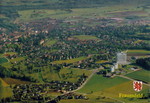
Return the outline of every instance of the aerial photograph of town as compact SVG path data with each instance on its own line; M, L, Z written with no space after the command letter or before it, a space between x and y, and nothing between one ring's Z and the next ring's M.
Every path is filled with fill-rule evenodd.
M150 103L150 0L0 0L0 103Z

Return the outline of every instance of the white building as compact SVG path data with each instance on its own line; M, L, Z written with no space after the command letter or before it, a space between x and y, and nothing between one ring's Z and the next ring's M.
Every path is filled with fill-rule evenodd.
M115 72L115 67L113 65L111 68L111 72Z
M121 53L117 53L117 63L120 64L126 64L127 62L127 54L122 52Z

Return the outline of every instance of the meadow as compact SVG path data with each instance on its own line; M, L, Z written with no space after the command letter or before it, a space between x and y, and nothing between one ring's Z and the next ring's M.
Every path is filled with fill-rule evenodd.
M113 98L111 99L117 100L121 102L123 101L124 102L130 102L128 103L132 102L132 98L119 98L119 93L130 94L134 94L138 92L134 91L133 86L133 82L129 80L119 77L109 78L103 77L100 75L94 75L87 83L84 87L77 91L79 93L81 93L85 94L85 92L87 97L96 101L97 96L98 97ZM142 93L146 94L148 93L148 89L149 87L145 85L143 85L143 90L137 93ZM135 99L137 98L133 99L133 102L137 102L138 101L140 103L148 103L146 99L140 100L142 99Z
M126 51L128 56L145 56L150 55L150 51L148 50L128 50Z
M98 74L94 75L86 85L78 91L76 92L87 93L91 93L91 91L95 92L105 90L103 89L109 88L113 86L115 86L122 83L129 81L123 78L118 77L110 78L103 77L102 75L96 75Z
M72 37L79 39L77 40L96 40L100 39L94 36L88 35L76 35Z
M46 46L50 46L54 45L57 41L58 40L46 39L46 42L42 45Z
M17 62L22 61L26 58L24 57L16 57L18 58L10 59L10 62L14 63Z
M0 57L0 64L2 64L8 62L8 60L7 59L2 57L1 59Z
M141 80L145 82L146 82L150 83L150 71L144 70L139 70L141 71L136 71L126 75L127 76L134 79Z
M22 22L26 21L30 21L40 19L46 18L61 19L66 19L67 17L67 20L75 20L71 17L74 16L76 16L86 18L93 18L93 16L96 17L116 17L116 15L123 15L123 19L124 18L128 16L129 14L131 15L143 17L144 16L149 16L145 14L148 14L146 13L141 13L142 8L137 8L137 5L127 5L125 6L121 4L119 5L112 5L108 7L109 6L105 7L106 6L102 7L85 8L75 8L70 10L72 11L68 12L67 10L61 9L63 10L59 9L55 10L51 9L38 9L22 10L18 11L19 15L22 15L16 19ZM127 15L124 16L124 14L125 14Z
M11 97L12 95L12 91L8 84L4 81L2 81L4 80L0 78L0 99L7 97Z
M49 80L63 80L64 81L75 82L73 83L77 82L78 78L79 80L80 75L83 75L83 73L88 76L93 72L89 70L87 70L76 68L62 68L59 72L59 73L54 70L51 69L49 70L45 68L42 72L42 77L46 79L47 78Z
M87 59L87 57L81 57L72 59L65 60L61 60L52 62L52 63L57 64L61 64L65 63L69 64L70 63L74 63Z
M99 64L100 62L100 64L103 63L108 63L110 61L105 60L102 60L95 62Z

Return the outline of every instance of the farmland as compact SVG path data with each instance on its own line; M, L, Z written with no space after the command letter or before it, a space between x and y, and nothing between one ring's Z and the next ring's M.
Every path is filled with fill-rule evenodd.
M77 91L78 92L82 93L86 93L88 95L85 95L91 99L97 100L95 99L100 96L103 97L114 98L118 100L129 102L131 102L129 98L128 99L123 98L119 98L119 93L129 94L133 94L138 93L133 90L133 82L122 78L121 77L109 78L105 78L101 76L97 75L94 75L88 83L87 81L87 83L84 87ZM143 89L140 93L147 93L147 91L149 87L145 85L144 84ZM139 103L145 102L146 103L147 103L147 100L143 99L144 100L134 99L134 101L139 101Z
M7 97L11 97L12 95L12 91L8 84L0 78L0 99Z
M22 61L26 58L22 57L20 57L12 59L9 61L14 63L17 62Z
M110 61L105 60L101 60L96 62L97 63L106 63Z
M141 71L137 71L126 75L127 76L134 79L141 80L145 82L146 82L150 83L150 77L149 79L150 73L150 71L144 70L139 70Z
M10 85L15 84L29 84L31 82L23 81L22 81L18 79L8 78L4 78L3 81L8 84Z
M58 40L55 40L47 39L45 43L44 42L44 46L50 46L54 45L57 41Z
M54 70L53 71L52 69L50 73L47 72L50 72L46 69L43 70L42 75L43 78L47 78L49 80L62 80L72 82L77 82L78 79L76 79L80 77L78 76L85 74L87 76L88 76L93 72L89 70L85 70L77 68L64 68L60 70L59 73Z
M65 60L54 61L53 63L56 64L60 64L66 63L70 64L68 63L73 63L81 61L87 59L87 57L81 57L77 58Z
M150 51L146 50L127 50L127 55L130 56L143 56L150 55Z
M77 35L73 36L73 37L79 40L98 40L98 38L94 36L86 35Z
M91 91L95 92L105 90L103 89L109 88L116 85L129 81L127 80L119 77L111 78L106 78L100 75L94 75L91 79L83 88L78 91L78 92L85 93L90 93ZM110 84L112 85L109 85Z
M5 58L0 58L0 64L2 64L7 62L9 61Z

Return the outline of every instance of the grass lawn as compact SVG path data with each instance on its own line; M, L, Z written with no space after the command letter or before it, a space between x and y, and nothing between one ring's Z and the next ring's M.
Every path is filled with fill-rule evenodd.
M73 63L83 60L87 59L87 57L78 57L80 58L76 58L67 60L62 60L51 62L53 63L58 64L69 63L67 64L72 63Z
M96 40L100 39L94 36L88 35L75 35L77 36L73 36L73 37L78 39L81 40Z
M115 86L123 83L129 81L129 80L119 77L111 78L107 78L100 75L95 75L90 79L92 80L88 81L86 85L77 92L86 93L90 93L91 91L95 92L105 90L103 89L109 88L113 86Z
M17 62L22 61L26 58L22 57L20 57L12 59L9 61L14 63Z
M150 71L144 70L139 70L141 71L136 71L126 75L127 76L134 79L141 80L145 82L146 82L150 83Z
M0 64L2 64L8 62L8 60L7 59L2 57L2 59L0 56Z

